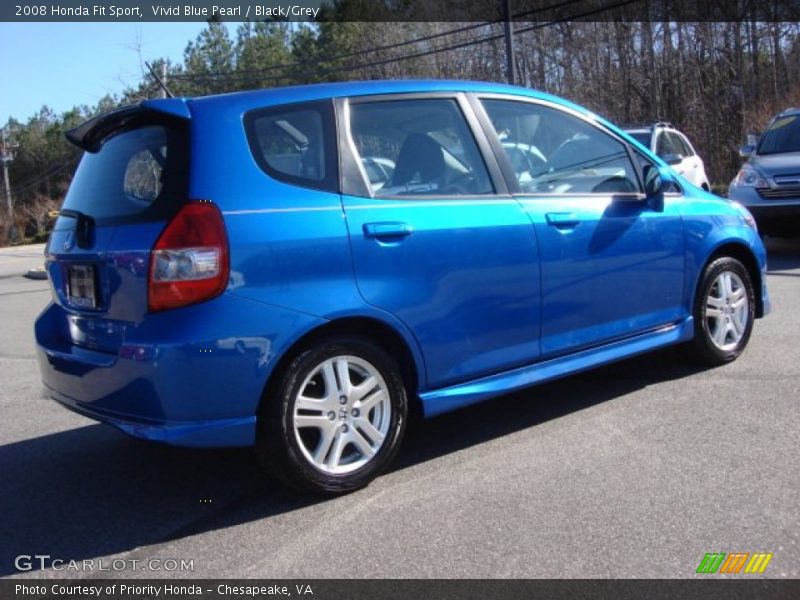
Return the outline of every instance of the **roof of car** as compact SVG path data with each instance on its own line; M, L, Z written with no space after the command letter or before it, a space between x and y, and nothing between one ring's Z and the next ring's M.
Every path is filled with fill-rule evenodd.
M800 107L790 107L792 108L788 108L781 112L779 116L787 116L800 114Z
M191 98L156 100L145 101L148 107L158 110L163 110L172 102L178 101L186 103L189 107L231 109L245 111L260 107L332 98L390 94L438 92L466 92L492 94L506 94L536 98L553 102L580 112L594 118L600 118L585 109L561 98L526 88L496 83L460 80L380 80L376 81L353 81L270 88Z
M252 110L287 104L345 97L436 92L461 92L481 94L493 94L532 98L547 101L571 110L618 133L623 133L619 128L602 117L582 107L562 98L527 88L497 83L461 80L379 80L375 81L354 81L270 88L198 97L151 99L98 116L80 125L70 140L85 149L102 133L102 123L114 121L129 114L135 115L142 110L151 110L183 119L193 119L203 113L207 116L234 118Z
M525 88L496 83L460 80L434 80L385 80L351 81L270 88L197 98L196 101L233 100L239 98L258 98L271 100L277 96L283 99L304 99L325 98L379 94L445 91L454 91L496 93L518 93L532 91Z
M659 121L652 123L640 124L624 124L619 127L624 131L628 132L637 131L637 132L652 131L658 128L671 129L678 130L671 122L665 121Z

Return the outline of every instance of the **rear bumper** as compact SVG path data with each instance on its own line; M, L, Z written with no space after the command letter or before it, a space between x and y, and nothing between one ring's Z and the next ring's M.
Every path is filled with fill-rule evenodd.
M256 419L254 415L247 417L185 422L150 420L130 415L115 415L92 406L90 403L81 402L62 394L45 384L49 395L65 407L79 414L113 426L132 437L186 447L227 447L250 446L255 442Z
M284 333L307 330L322 321L317 318L234 296L225 294L210 302L147 316L142 323L126 328L123 342L115 352L95 350L70 343L66 309L54 304L48 306L36 321L37 355L43 382L50 396L71 410L102 422L108 423L135 437L178 445L212 447L253 445L255 440L256 413L265 385L276 359L293 342Z

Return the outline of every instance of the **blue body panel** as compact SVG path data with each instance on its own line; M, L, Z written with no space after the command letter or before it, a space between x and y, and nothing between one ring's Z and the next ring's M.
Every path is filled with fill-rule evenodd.
M673 202L668 199L656 208L644 201L615 201L609 196L596 195L581 197L532 197L521 200L535 226L541 250L542 280L542 356L547 357L564 354L677 322L689 316L683 305L684 249L682 220ZM548 215L570 214L571 221L565 225L551 222Z
M214 300L174 311L150 315L137 326L127 327L124 341L114 353L92 349L69 341L69 313L58 305L50 305L37 320L36 331L39 364L45 384L57 399L77 411L119 426L129 422L131 430L145 437L182 445L251 445L254 441L256 413L271 365L295 341L292 332L310 329L325 322L306 314L270 306L224 293ZM206 435L205 429L213 430L214 436Z
M563 356L542 361L535 364L473 381L467 384L443 388L421 394L425 417L432 417L506 393L562 377L567 373L572 374L669 345L687 341L693 337L693 319L689 317L680 323L604 345Z
M760 272L763 313L769 312L765 250L742 208L691 186L655 157L665 179L673 179L685 192L655 200L623 202L599 195L564 197L498 195L481 198L377 199L302 188L272 179L256 163L248 145L243 118L249 110L275 105L354 96L445 91L518 95L546 100L567 108L629 140L623 133L597 116L561 99L510 86L450 81L340 83L239 93L205 98L146 101L145 107L189 122L191 167L188 184L189 199L212 201L222 213L229 242L230 278L225 293L203 303L152 314L147 311L147 283L151 250L166 223L158 221L97 226L87 248L74 248L75 219L60 216L48 245L46 260L54 299L37 320L35 330L42 378L51 395L70 409L108 423L138 437L187 446L253 445L259 404L278 363L305 336L340 319L360 318L393 330L408 349L416 374L417 390L426 417L436 415L516 389L692 338L692 302L703 267L719 248L734 244L750 253ZM70 265L95 266L100 304L92 310L72 307L66 293Z
M414 333L425 358L427 386L432 388L504 370L535 361L539 357L540 280L538 255L533 228L518 202L511 198L486 201L446 199L419 201L344 197L357 286L366 301L395 315ZM381 223L401 224L410 234L403 236L365 236L365 227Z

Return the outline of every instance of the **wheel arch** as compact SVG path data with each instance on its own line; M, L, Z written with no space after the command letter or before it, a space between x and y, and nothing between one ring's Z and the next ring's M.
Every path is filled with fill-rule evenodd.
M735 258L745 266L752 280L755 292L755 302L756 300L755 313L757 318L764 316L764 310L762 292L762 276L758 261L754 253L746 244L736 241L726 241L714 248L699 272L700 276L704 273L709 264L721 257L728 257ZM698 280L695 284L695 292L693 298L697 293L697 288L700 278L698 276Z
M331 320L308 331L292 343L281 356L268 376L259 405L258 414L260 414L264 405L270 398L287 366L298 354L311 347L318 341L335 336L355 336L367 339L380 347L395 360L400 371L408 398L409 410L415 415L422 415L422 405L419 396L420 385L424 382L424 364L409 341L391 325L375 317L351 316Z

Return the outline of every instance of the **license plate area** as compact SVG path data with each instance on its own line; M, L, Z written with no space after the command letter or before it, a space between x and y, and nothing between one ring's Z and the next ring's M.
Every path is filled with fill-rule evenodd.
M97 293L96 270L93 265L75 265L68 267L67 290L67 295L69 304L76 307L81 308L93 309L97 307Z

